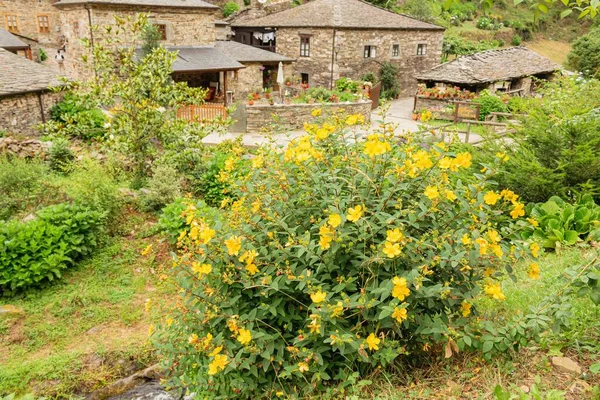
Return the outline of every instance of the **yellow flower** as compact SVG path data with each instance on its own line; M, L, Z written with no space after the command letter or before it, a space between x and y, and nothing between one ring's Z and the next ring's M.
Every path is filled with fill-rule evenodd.
M345 122L347 124L345 125L351 126L356 125L356 124L358 121L358 116L356 115L350 115L352 116L348 116Z
M407 310L408 309L404 308L395 307L392 316L392 318L396 319L399 323L407 319Z
M402 301L410 294L410 290L407 286L407 282L406 278L394 277L392 281L394 285L392 293L392 296Z
M392 230L387 230L387 241L394 243L401 241L404 237L403 233L401 232L399 228L396 228Z
M503 256L503 251L500 245L496 244L491 244L490 247L491 251L499 258Z
M151 252L153 245L151 244L147 246L141 253L142 256L145 256Z
M145 311L148 312L150 311L151 307L152 300L150 299L146 299L145 304Z
M391 146L388 142L384 140L380 140L380 135L376 134L373 134L368 136L367 140L364 146L364 154L368 155L369 157L374 158L375 156L384 154L391 150Z
M194 344L198 342L198 335L196 334L191 334L188 338L188 343L190 344Z
M466 152L462 153L459 153L455 159L454 158L453 164L459 167L467 168L471 166L472 162L471 163L472 158L471 154Z
M339 226L342 222L342 219L340 215L336 213L337 214L331 214L328 219L328 224L335 228Z
M317 117L321 115L322 114L322 110L320 109L313 109L311 114L313 117Z
M364 341L367 345L370 351L371 350L379 350L379 345L381 341L380 339L375 336L375 334L371 333Z
M257 266L253 263L245 265L245 268L248 273L253 276L254 275L260 271L258 270Z
M298 362L299 371L302 373L309 371L309 367L307 363L305 362L300 362L299 364Z
M533 257L536 258L540 257L539 256L539 253L541 249L538 243L532 243L529 247Z
M315 293L311 294L310 297L313 302L317 304L321 303L326 300L327 293L322 291L320 289Z
M198 237L199 229L197 226L193 226L190 231L189 236L192 240L196 240Z
M412 158L414 162L415 167L421 169L427 169L432 167L433 163L430 158L428 153L424 150L420 150L412 156Z
M501 237L497 231L493 230L489 230L487 233L488 236L491 241L496 243L500 242L502 238Z
M319 128L316 133L315 135L316 139L321 140L323 140L329 137L330 131L324 128Z
M487 254L488 249L489 245L487 241L483 238L479 238L475 241L479 246L479 251L480 255L484 255Z
M261 168L264 164L264 157L261 155L259 155L252 159L252 167L255 169Z
M210 375L214 375L220 371L224 370L227 365L229 362L227 357L228 356L219 354L215 356L213 361L209 364L208 374Z
M466 234L464 234L461 240L462 244L466 246L471 244L472 242L471 238Z
M257 200L252 203L252 212L257 214L260 209L261 204L259 200Z
M333 240L334 239L330 236L322 236L319 241L319 245L322 250L326 250L330 248L331 247L331 243Z
M443 157L439 162L439 167L442 169L449 169L452 167L453 161L452 163L452 158L447 157Z
M517 219L518 217L523 216L525 215L524 206L522 203L516 203L514 206L513 210L510 213L510 214L513 219Z
M538 227L539 225L538 221L534 220L536 219L531 218L527 218L527 221L534 227Z
M439 191L437 187L435 186L427 186L423 194L431 200L435 199L435 198L439 197Z
M362 216L365 210L364 209L361 205L358 205L353 208L350 208L348 211L347 219L352 222L357 222Z
M241 257L240 255L239 261L241 262L245 262L248 264L252 264L258 254L256 251L257 250L251 250L243 253Z
M210 352L209 356L212 357L216 356L217 355L222 351L223 347L224 346L218 346L211 352ZM208 340L208 337L207 338Z
M489 283L484 286L484 290L487 295L497 300L505 300L505 296L502 291L500 284Z
M496 153L496 157L500 159L500 161L505 162L509 160L509 156L505 153L499 152L500 153Z
M401 253L400 243L394 243L387 241L386 241L383 249L383 253L389 258L394 258L400 255Z
M485 203L489 205L495 205L501 198L501 196L493 191L488 191L484 196L483 198Z
M471 314L472 304L469 303L465 301L463 301L461 305L461 312L463 317L467 317Z
M238 333L237 339L242 345L246 345L250 343L252 338L251 333L249 330L245 329L240 329Z
M212 273L212 266L209 264L200 264L196 262L195 261L192 265L192 271L197 274L201 277L204 275L209 275L211 271Z
M452 202L456 200L457 198L456 194L452 191L446 191L446 193L445 194L447 199Z
M538 264L534 262L529 265L528 274L530 278L536 280L540 278L540 268Z
M517 201L519 196L512 191L508 189L503 189L500 194L505 198L505 200L512 202L513 204Z
M242 240L242 238L237 236L232 236L232 237L224 241L228 251L229 256L230 255L238 255L241 248Z
M330 248L334 233L335 233L334 228L327 225L322 225L319 230L320 238L319 244L321 248L321 249L325 250Z
M212 229L208 227L206 227L200 231L199 237L204 244L206 244L215 236L216 232Z

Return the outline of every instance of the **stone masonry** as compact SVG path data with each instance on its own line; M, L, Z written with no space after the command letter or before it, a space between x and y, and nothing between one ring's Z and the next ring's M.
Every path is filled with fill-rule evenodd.
M38 92L32 93L19 94L7 97L0 97L0 131L4 131L13 134L28 136L36 136L40 134L37 126L50 118L50 110L60 99L61 94L52 92ZM40 98L42 104L40 106Z
M62 30L59 19L58 9L52 5L58 0L0 0L0 27L14 32L8 24L12 25L15 17L17 25L16 33L39 42L42 47L48 47L55 48L62 45ZM40 20L44 26L40 29ZM47 29L45 26L47 16Z
M335 47L334 42L334 30L327 28L300 29L294 28L279 28L277 32L277 52L290 57L297 58L294 67L296 74L308 73L311 86L322 86L329 87L333 78L333 82L341 77L349 77L353 79L359 79L368 72L378 73L382 63L390 61L398 66L402 94L411 95L416 91L417 82L414 76L417 72L424 71L438 65L442 53L443 31L421 30L360 30L340 29L335 31ZM301 35L310 37L310 57L299 57ZM364 58L364 46L374 46L376 54L374 58ZM420 43L427 46L426 55L417 55L417 48ZM393 45L399 45L399 56L392 57Z

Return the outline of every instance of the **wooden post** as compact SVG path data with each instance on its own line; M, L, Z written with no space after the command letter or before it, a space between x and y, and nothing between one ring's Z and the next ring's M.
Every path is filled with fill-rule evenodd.
M469 144L469 139L470 135L471 127L472 126L470 122L468 122L467 125L466 135L465 139L465 143Z
M228 87L227 83L228 81L227 79L228 71L224 71L223 73L224 77L223 83L224 97L224 106L227 107L228 105L228 93L227 95Z

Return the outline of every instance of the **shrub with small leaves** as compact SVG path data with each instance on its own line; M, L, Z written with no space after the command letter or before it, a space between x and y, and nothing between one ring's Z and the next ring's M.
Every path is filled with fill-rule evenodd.
M226 18L230 16L239 10L239 6L236 2L232 1L229 1L223 5L223 16Z
M52 170L60 172L67 172L69 168L75 157L71 149L69 140L62 138L57 138L53 141L48 153L48 159L50 167Z
M174 264L181 297L153 336L161 354L167 361L168 381L203 398L306 398L326 390L340 390L358 374L364 376L405 356L414 357L437 346L444 346L451 354L469 345L462 341L466 328L477 314L473 299L484 295L501 302L505 297L498 277L511 272L519 259L537 256L538 248L518 237L531 225L523 219L524 206L513 192L492 190L489 181L496 169L494 165L464 181L460 176L472 163L469 153L455 153L443 142L427 147L409 135L399 145L392 126L385 124L361 140L357 133L365 128L362 115L339 116L304 126L308 134L292 141L285 151L264 148L251 162L250 172L240 178L226 173L237 197L220 221L211 221L191 202L183 213L187 223L179 238Z
M167 165L155 165L152 170L152 176L148 182L147 188L141 192L141 204L144 209L148 211L155 211L160 209L182 195L182 189L183 181L176 170L172 167Z

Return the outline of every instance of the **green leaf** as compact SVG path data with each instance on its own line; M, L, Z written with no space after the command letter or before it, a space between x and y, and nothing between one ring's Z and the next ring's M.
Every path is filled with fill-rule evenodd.
M487 353L491 351L493 349L494 343L491 341L485 341L482 347L482 351L483 353Z
M600 362L593 364L589 367L590 372L592 372L594 374L599 374L600 372Z

